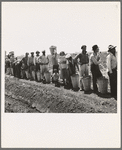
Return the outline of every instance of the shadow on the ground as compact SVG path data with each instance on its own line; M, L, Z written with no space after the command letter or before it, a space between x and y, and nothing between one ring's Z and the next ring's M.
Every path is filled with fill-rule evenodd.
M102 98L112 98L110 93L103 94L99 92L98 91L97 95Z
M84 94L90 94L94 93L92 89L88 91L84 91Z

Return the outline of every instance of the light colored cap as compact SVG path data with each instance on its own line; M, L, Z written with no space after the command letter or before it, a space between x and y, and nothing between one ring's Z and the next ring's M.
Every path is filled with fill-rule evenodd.
M66 60L67 59L71 57L71 54L67 54L66 56Z

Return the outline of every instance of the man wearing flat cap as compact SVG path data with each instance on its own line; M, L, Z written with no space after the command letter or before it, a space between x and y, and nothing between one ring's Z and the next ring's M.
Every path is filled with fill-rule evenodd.
M89 74L88 71L89 58L87 53L86 52L86 45L82 45L81 47L82 51L83 52L75 56L75 58L76 62L78 58L79 60L79 64L78 62L79 66L79 78L80 76L79 80L80 90L81 92L83 90L83 86L82 81L83 76L87 76Z
M34 52L31 52L31 55L28 60L30 60L28 62L30 75L30 80L35 80L35 72L36 64L35 59Z
M38 83L41 79L40 74L40 66L39 62L40 52L38 51L36 51L35 61L36 63L36 80Z
M44 81L45 81L44 73L47 72L48 72L48 68L49 60L48 56L46 56L46 54L44 53L46 53L44 49L42 52L42 54L39 58L39 60L38 58L40 66L41 80ZM43 81L43 83L44 83L44 82Z
M116 97L117 95L117 65L116 50L116 46L110 45L108 47L108 51L109 53L107 57L107 64L108 74L110 82L111 95L112 97Z

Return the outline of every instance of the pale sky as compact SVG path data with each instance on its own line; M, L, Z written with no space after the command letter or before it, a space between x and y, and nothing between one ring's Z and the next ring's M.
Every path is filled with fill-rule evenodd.
M57 47L58 54L61 51L65 51L66 53L81 52L81 45L87 45L87 51L90 52L94 44L96 44L100 47L100 51L107 51L108 45L112 44L117 46L117 50L121 49L120 48L120 2L2 2L2 50L9 52L10 51L14 51L16 56L25 54L25 52L30 52L40 50L38 51L46 50L47 54L50 54L49 47L52 45L58 46Z

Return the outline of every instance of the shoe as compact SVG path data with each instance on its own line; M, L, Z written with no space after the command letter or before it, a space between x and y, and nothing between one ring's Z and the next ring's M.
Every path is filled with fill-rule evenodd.
M42 83L45 84L46 84L46 80L43 80Z
M84 89L80 89L80 91L84 91Z

